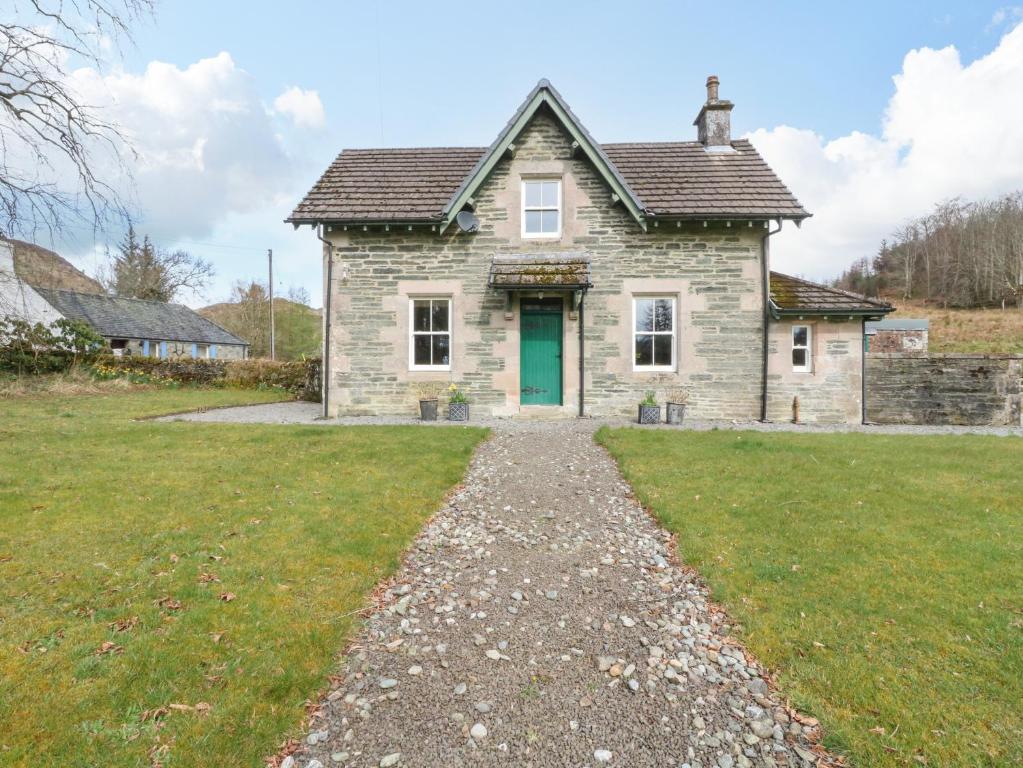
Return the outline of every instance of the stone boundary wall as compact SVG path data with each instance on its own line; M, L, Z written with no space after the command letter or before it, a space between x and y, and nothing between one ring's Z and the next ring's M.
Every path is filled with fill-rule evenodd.
M867 421L882 424L907 424L1021 426L1021 403L1023 396L1023 357L1007 355L872 353L866 358L867 403Z

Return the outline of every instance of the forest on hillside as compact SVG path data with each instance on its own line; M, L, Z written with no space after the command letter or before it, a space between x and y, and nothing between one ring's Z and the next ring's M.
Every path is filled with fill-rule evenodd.
M882 242L875 257L859 259L834 282L837 287L872 296L929 301L948 307L971 308L1001 306L1023 307L1023 190L994 199L972 202L957 198L938 203L930 213L907 222Z
M269 357L270 347L269 297L266 284L258 281L240 281L234 284L230 301L201 308L198 312L250 343L249 355L253 357ZM273 303L275 312L275 347L277 360L297 360L307 357L318 357L321 353L322 329L321 311L308 306L309 293L301 288L291 287L284 297L275 296Z

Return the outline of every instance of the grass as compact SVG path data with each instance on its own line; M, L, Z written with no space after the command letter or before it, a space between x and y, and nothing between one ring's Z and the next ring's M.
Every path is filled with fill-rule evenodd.
M1023 439L970 436L920 436L759 434L722 431L699 433L604 428L597 437L617 458L640 498L667 528L677 533L681 556L707 579L713 593L738 622L748 647L777 674L782 691L797 707L821 719L827 745L862 766L1002 766L1023 764L1023 495Z
M0 734L0 764L7 766L257 766L300 726L305 704L324 684L371 588L396 568L403 549L461 476L482 429L353 428L133 422L127 418L277 398L271 393L180 389L109 396L5 401L0 419Z
M917 300L890 299L898 308L894 318L925 318L930 320L929 339L929 351L937 353L1016 354L1023 354L1023 310L1012 306L1005 309L946 309Z

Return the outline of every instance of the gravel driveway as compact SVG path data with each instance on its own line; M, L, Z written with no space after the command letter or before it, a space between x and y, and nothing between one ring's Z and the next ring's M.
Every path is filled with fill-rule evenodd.
M420 534L395 580L380 595L364 628L351 646L330 692L311 719L310 733L284 766L602 766L805 766L817 763L814 721L800 719L780 704L757 665L731 637L727 618L709 602L706 589L695 575L674 562L671 539L641 510L609 455L592 441L593 422L568 421L499 428L478 450L462 487Z
M412 416L366 416L325 419L320 418L321 405L313 403L292 401L248 406L227 407L160 417L164 421L188 421L230 423L305 424L328 426L395 425L452 426L450 421L424 422ZM682 429L702 431L715 429L815 433L852 432L875 434L976 434L1023 437L1023 427L1015 426L892 425L796 424L785 422L760 423L756 421L686 420ZM491 426L509 430L516 429L522 424L536 423L517 419L480 418L473 416L468 426ZM615 427L636 427L635 421L622 418L587 419L593 430L604 424ZM644 429L666 429L679 430L680 427L661 424L640 427ZM560 423L571 422L573 418L563 418Z

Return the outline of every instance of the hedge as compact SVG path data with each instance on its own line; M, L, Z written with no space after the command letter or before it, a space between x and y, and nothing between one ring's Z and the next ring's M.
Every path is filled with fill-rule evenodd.
M125 357L105 356L92 363L95 372L103 376L132 376L169 381L198 386L249 388L275 388L284 390L303 400L318 402L320 398L320 359L308 359L301 361L273 361L262 359L237 360L193 359L188 358L164 359L131 356Z

